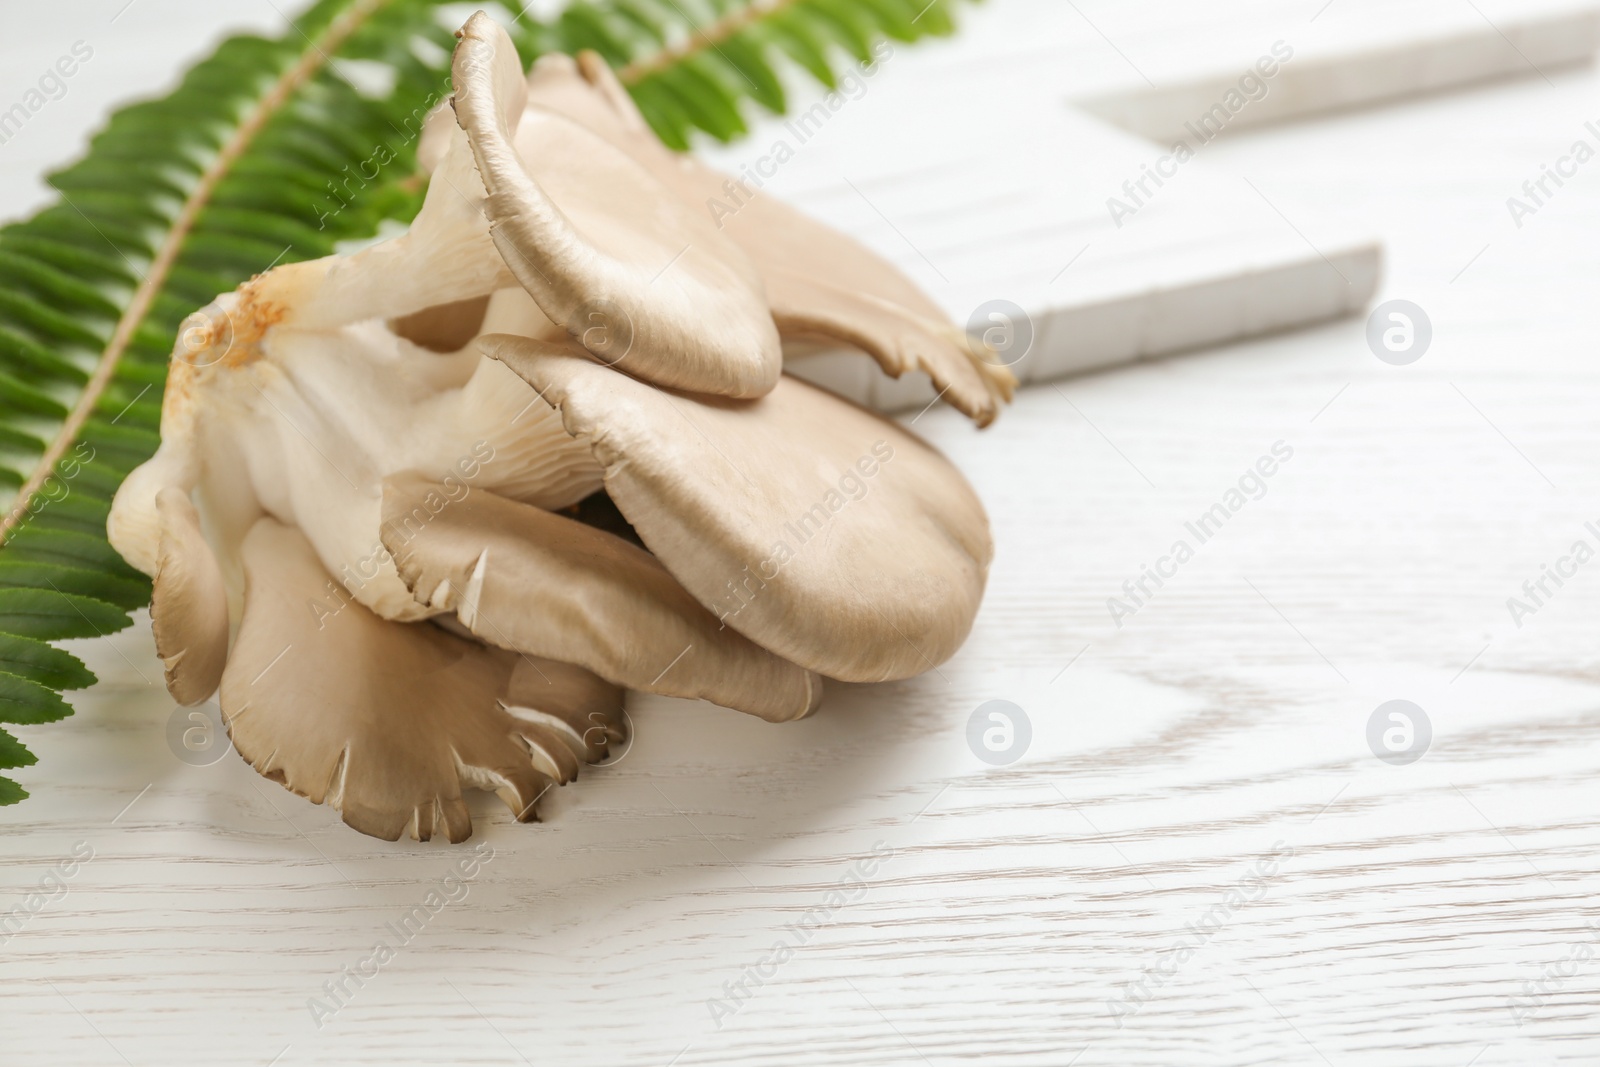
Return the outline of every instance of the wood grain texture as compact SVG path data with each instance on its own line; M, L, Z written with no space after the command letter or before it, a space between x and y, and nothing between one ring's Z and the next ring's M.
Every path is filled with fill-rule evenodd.
M1600 1060L1600 653L1600 562L1585 566L1518 628L1505 604L1600 519L1600 378L1594 363L1600 188L1587 170L1516 228L1505 200L1587 134L1600 77L1572 72L1229 140L1211 162L1253 182L1284 209L1384 233L1393 268L1383 296L1413 299L1432 316L1434 347L1409 368L1379 363L1358 320L1024 391L994 429L979 434L941 408L915 422L970 475L991 511L999 550L984 610L968 647L936 673L892 686L834 686L819 717L780 728L693 703L633 698L637 741L624 759L546 797L543 825L518 826L488 797L472 809L494 858L319 1029L306 1005L445 880L462 849L370 841L226 757L204 768L174 759L164 735L172 713L145 626L81 648L104 679L67 722L24 731L43 768L24 777L35 799L1 812L0 915L21 902L80 841L95 853L0 950L0 1059L9 1064L849 1064L853 1065L1584 1064ZM1114 626L1105 604L1280 440L1295 454L1138 613ZM1419 763L1390 767L1368 749L1365 724L1379 703L1398 697L1425 708L1435 737ZM991 698L1025 708L1034 739L1017 763L991 768L967 748L967 717Z

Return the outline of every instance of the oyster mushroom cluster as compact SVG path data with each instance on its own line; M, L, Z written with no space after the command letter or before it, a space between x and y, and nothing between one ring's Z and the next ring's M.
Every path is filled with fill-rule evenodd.
M986 425L1014 381L903 276L859 245L758 194L719 226L701 206L727 179L663 147L599 57L543 56L527 77L506 33L480 12L458 33L452 106L431 120L418 154L432 176L422 209L406 234L355 253L270 269L196 315L180 336L163 402L161 449L121 486L108 525L113 545L154 580L152 626L172 696L188 706L217 694L234 747L258 771L376 837L463 840L472 830L463 790L494 790L524 822L549 786L566 782L625 738L624 689L701 699L780 723L816 709L824 677L859 682L905 678L941 663L963 643L979 604L993 547L981 504L956 469L905 428L781 372L785 339L823 340L858 347L891 374L925 370L950 403ZM614 504L611 523L588 521L595 500Z

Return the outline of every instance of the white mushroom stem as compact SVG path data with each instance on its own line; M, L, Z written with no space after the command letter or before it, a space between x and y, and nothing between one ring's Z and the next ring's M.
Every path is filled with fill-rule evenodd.
M263 326L281 325L304 329L328 329L369 319L401 317L427 307L484 297L518 282L490 238L489 225L483 214L484 189L464 134L458 131L443 165L435 171L421 210L405 234L351 254L280 266L246 285L247 302L257 307Z

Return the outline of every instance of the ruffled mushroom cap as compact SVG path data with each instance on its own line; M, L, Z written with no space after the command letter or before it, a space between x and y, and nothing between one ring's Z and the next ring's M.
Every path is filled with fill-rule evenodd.
M575 60L559 53L540 57L528 78L528 113L560 114L578 123L633 158L686 205L715 217L715 227L746 252L761 274L774 322L783 338L832 341L864 350L893 378L915 369L928 373L943 398L985 427L997 416L1000 404L1010 400L1017 382L1009 369L996 363L994 354L950 324L944 312L898 269L851 237L816 222L770 195L666 148L656 137L609 66L596 53L584 52ZM525 157L536 148L519 137L518 147Z
M811 671L850 682L905 678L936 666L955 652L969 632L982 592L993 548L984 511L969 487L943 456L894 423L788 375L763 399L737 403L658 390L561 347L495 334L480 341L487 354L506 363L560 413L567 433L588 445L605 469L606 490L652 552L697 600L759 645Z
M801 717L815 709L822 691L817 678L720 625L652 555L613 535L557 515L480 491L450 503L442 488L423 478L398 476L386 483L382 537L408 586L433 609L451 610L470 632L491 645L580 665L614 683L637 690L710 701L780 723Z
M487 195L485 207L494 241L513 273L551 320L566 327L579 344L639 378L670 387L735 397L756 397L771 389L781 369L782 353L759 274L746 256L705 218L675 200L651 175L617 148L577 124L547 112L524 113L519 129L506 119L526 94L514 46L504 30L480 11L462 28L453 66L456 116L468 136Z
M517 656L454 636L433 625L387 622L354 602L329 615L309 610L307 594L331 581L305 539L293 528L263 518L244 540L245 606L239 633L222 679L221 708L235 747L257 771L314 802L330 804L354 829L392 841L407 832L424 841L441 829L452 843L469 837L472 823L461 791L468 786L494 790L520 821L533 821L535 803L548 787L576 777L579 755L568 731L513 712L524 705L574 725L598 713L599 734L586 726L590 741L621 734L621 692L590 675L587 682L567 667L556 682L542 687L516 672Z

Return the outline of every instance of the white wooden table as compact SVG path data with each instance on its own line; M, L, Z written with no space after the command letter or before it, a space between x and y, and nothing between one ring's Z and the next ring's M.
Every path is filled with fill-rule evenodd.
M337 1001L324 988L367 961L470 850L370 840L256 775L235 757L195 767L174 759L164 736L171 713L146 626L80 649L103 679L67 722L25 731L41 760L27 804L0 811L0 914L27 897L61 859L92 854L0 950L0 1062L10 1065L519 1064L1478 1064L1596 1063L1600 1044L1600 562L1582 567L1518 628L1506 603L1600 523L1599 159L1516 230L1504 203L1600 118L1600 75L1583 69L1232 138L1208 148L1208 164L1257 185L1291 220L1303 213L1384 235L1390 268L1382 297L1414 300L1433 320L1433 347L1414 365L1388 366L1368 351L1361 319L1029 390L984 434L938 407L915 424L968 473L990 508L999 549L983 614L966 649L936 673L892 686L835 686L817 718L781 728L685 701L631 699L637 741L621 761L547 797L543 825L514 825L490 797L473 805L478 841L494 849L452 901L411 920L403 948ZM1106 606L1280 440L1294 456L1119 629ZM1380 761L1367 743L1368 717L1389 699L1413 700L1431 721L1432 747L1405 767ZM1007 766L982 763L965 740L968 715L994 698L1026 709L1032 744ZM53 45L7 42L7 70L19 69ZM309 1002L338 1007L319 1027Z

